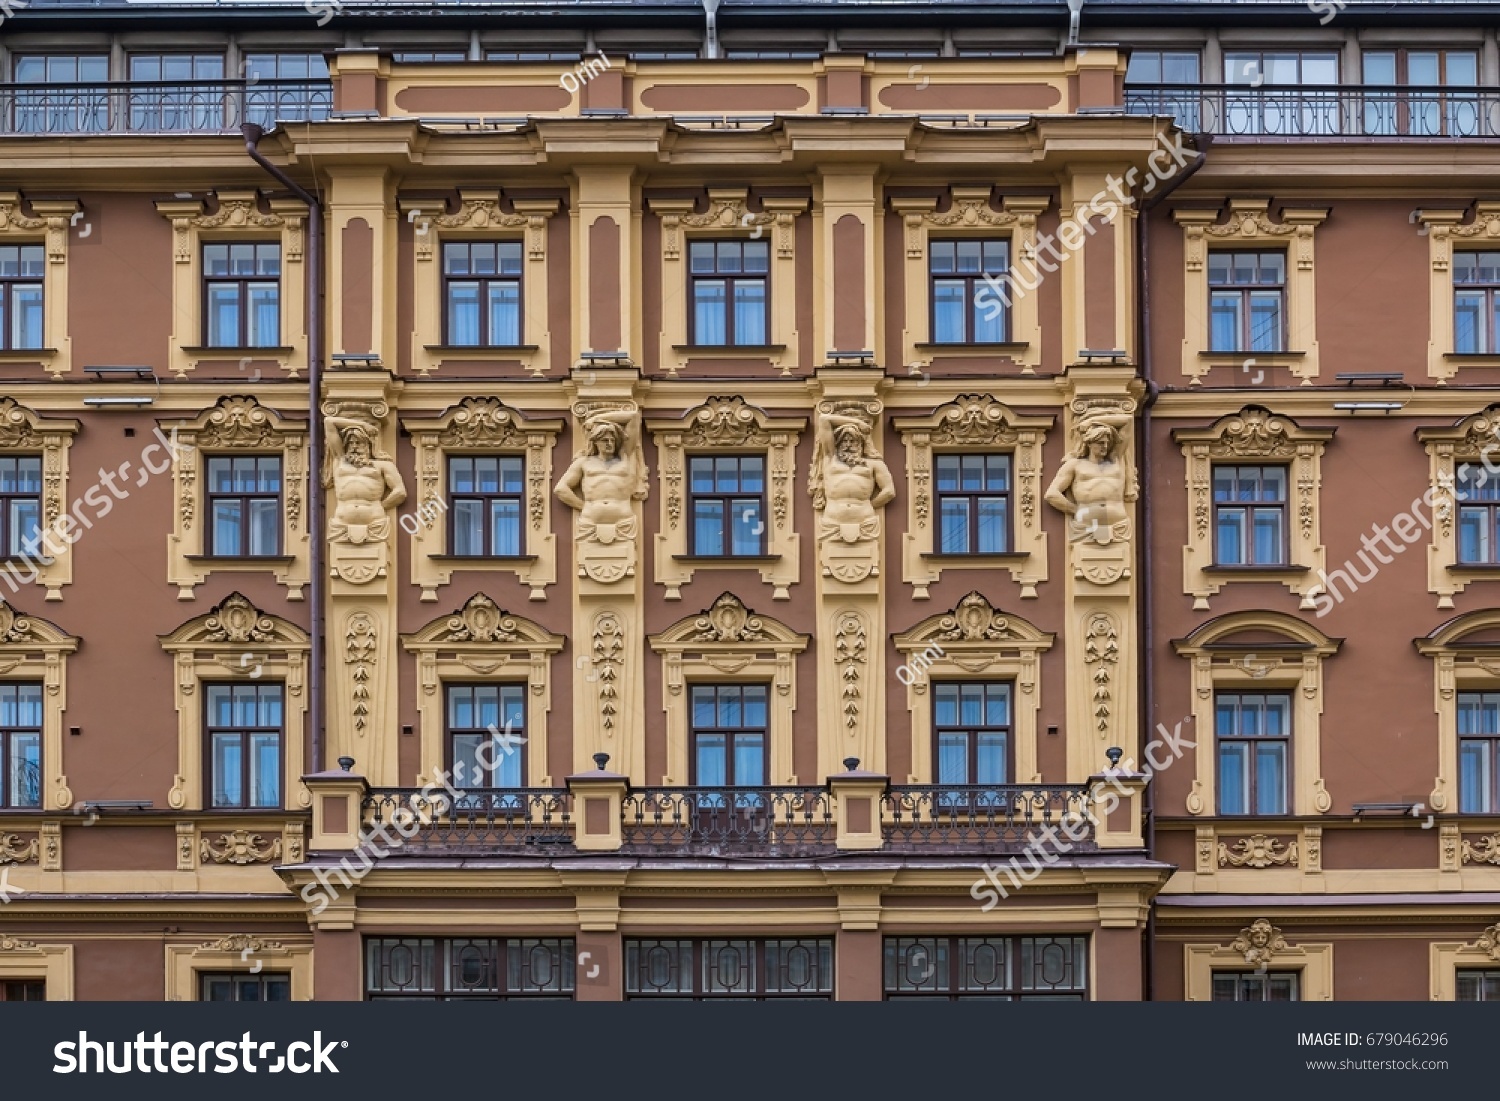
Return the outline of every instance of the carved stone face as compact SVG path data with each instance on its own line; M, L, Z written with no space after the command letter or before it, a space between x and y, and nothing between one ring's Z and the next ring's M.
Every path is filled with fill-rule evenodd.
M863 457L863 442L857 432L851 428L847 428L837 433L835 439L837 458L847 465L856 465Z
M347 461L356 466L371 466L371 450L369 442L363 435L355 433L348 436L345 449Z
M600 457L607 459L613 459L618 453L619 448L617 436L612 432L600 432L595 440L596 450Z

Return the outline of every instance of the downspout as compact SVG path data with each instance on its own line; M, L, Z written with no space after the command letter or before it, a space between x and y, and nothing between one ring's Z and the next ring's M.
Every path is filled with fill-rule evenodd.
M249 122L240 127L249 157L308 206L308 227L306 251L309 421L308 474L308 528L310 535L310 614L309 722L310 772L324 771L325 716L325 602L326 576L324 539L325 525L325 497L320 465L323 461L324 427L320 410L322 385L324 329L323 212L321 201L265 158L256 147L265 130L260 126Z
M717 12L722 0L700 0L705 10L706 23L705 32L705 47L704 54L707 59L716 59L720 56L717 28Z
M1151 411L1160 391L1152 376L1150 343L1149 212L1201 169L1214 135L1202 132L1192 138L1197 155L1194 161L1148 198L1137 196L1137 274L1138 302L1136 340L1141 376L1147 388L1142 406L1137 465L1140 475L1141 586L1138 629L1141 640L1143 689L1140 694L1139 727L1149 740L1155 708L1154 678L1153 545L1151 474ZM1154 901L1147 913L1143 945L1143 1001L1154 1001L1154 978L1156 915ZM1156 835L1154 810L1156 783L1147 783L1145 795L1145 840L1148 860L1156 858Z

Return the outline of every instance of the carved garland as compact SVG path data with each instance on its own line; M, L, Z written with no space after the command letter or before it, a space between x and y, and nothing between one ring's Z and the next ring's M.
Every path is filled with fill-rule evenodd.
M1298 865L1298 844L1295 840L1287 843L1263 834L1256 834L1239 840L1232 846L1220 842L1217 847L1218 862L1220 866L1263 868L1274 865L1289 865L1294 867Z
M652 200L651 207L661 215L663 259L670 261L680 260L683 247L684 230L751 230L750 238L759 238L766 228L772 227L777 258L786 259L793 256L795 216L808 205L805 199L769 198L763 201L761 213L751 213L747 207L748 193L744 188L709 188L709 207L702 213L693 213L691 200Z
M500 208L500 191L460 189L460 209L454 213L424 215L415 235L415 252L417 261L432 261L434 254L434 240L438 235L431 232L432 227L442 230L488 230L525 229L527 258L531 261L543 261L546 257L546 230L548 218L559 208L557 199L529 200L516 200L511 203L517 213L505 213ZM401 204L403 210L422 212L421 204L413 200L403 200Z
M350 668L353 725L356 733L363 734L368 722L371 704L371 680L374 674L377 643L377 628L372 616L363 612L355 612L346 621L345 639L346 651L345 662Z
M0 835L0 865L13 863L18 864L36 862L39 856L39 842L37 838L33 838L28 841L23 841L18 834L11 833Z
M1500 832L1483 836L1478 841L1472 842L1467 839L1462 839L1462 862L1500 865Z
M201 839L200 847L201 859L205 863L245 865L270 862L279 858L282 851L282 841L279 837L267 840L260 834L242 830L222 834L212 840L206 836Z
M868 634L863 615L852 611L845 611L838 617L834 642L834 659L841 687L841 708L846 729L852 732L858 728L863 694L863 682L867 660Z
M1112 701L1112 677L1119 659L1119 637L1118 626L1113 617L1106 613L1096 612L1089 617L1085 632L1084 662L1089 668L1093 686L1091 698L1096 729L1101 733L1107 733L1110 728Z
M595 615L591 637L591 656L597 681L601 721L604 731L613 732L619 706L619 678L622 670L625 652L625 642L623 628L618 617L612 611Z
M192 230L274 229L286 231L286 261L290 263L300 262L303 254L303 227L305 207L299 202L272 201L270 213L262 213L258 208L258 198L255 192L224 191L218 194L218 209L212 214L201 213L204 204L196 199L169 203L157 203L158 210L170 218L174 229L174 260L178 263L189 263L192 259Z

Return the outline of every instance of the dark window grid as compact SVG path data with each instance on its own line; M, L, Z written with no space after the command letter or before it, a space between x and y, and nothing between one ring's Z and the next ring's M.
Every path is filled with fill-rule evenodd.
M277 456L208 456L207 511L210 535L209 555L227 557L264 557L280 555L283 508L282 503L281 457ZM256 547L257 517L263 516L268 509L275 521L266 529L272 541ZM221 519L234 532L233 538L221 533Z
M1215 752L1219 814L1275 815L1288 813L1292 779L1291 695L1287 693L1219 693L1215 699ZM1225 762L1237 758L1242 772L1242 783L1232 797L1226 787ZM1269 784L1263 781L1262 768L1272 775Z
M200 1001L258 1002L285 1002L291 1000L291 978L289 973L268 972L260 974L238 973L200 973Z
M1477 464L1463 463L1458 471L1455 484L1456 496L1460 502L1459 517L1458 561L1463 564L1500 564L1500 478L1492 477Z
M46 1001L46 984L44 979L21 979L0 981L0 1002Z
M700 774L700 754L708 741L719 739L723 741L722 786L763 786L769 774L769 686L762 684L725 685L695 684L690 687L690 786L713 783ZM741 749L753 750L758 741L759 749L753 775L742 775ZM724 801L710 797L699 801L699 809L722 810L726 805ZM749 807L749 811L760 812L763 808Z
M1489 1002L1500 1001L1500 968L1463 968L1456 971L1455 1001L1482 1001Z
M109 100L108 90L100 86L109 80L109 58L107 54L13 54L13 78L16 83L41 86L14 91L14 131L21 133L103 132L108 128ZM72 86L91 83L97 87L84 91Z
M1011 686L1009 682L939 682L932 685L933 707L933 768L938 784L985 785L1006 784L1014 773L1014 746ZM944 772L944 747L961 741L964 749L964 775L962 779L949 779ZM993 758L986 759L981 753L984 744L993 745L998 738L1002 747L999 757L1001 772L998 779L994 778ZM944 805L965 798L963 793L944 793ZM1004 722L995 721L996 715L1004 715Z
M665 998L684 1000L833 1000L834 944L830 938L783 938L767 939L727 938L719 939L626 939L626 999Z
M517 557L525 554L525 492L526 458L518 455L451 455L448 460L449 479L448 548L451 555L462 557Z
M1010 270L1010 242L1004 238L959 240L928 240L930 324L931 342L947 344L1002 343L1011 339L1011 307L994 289L991 280L1006 284Z
M762 346L769 343L770 274L768 241L739 239L726 240L697 238L688 243L689 271L689 343L703 346ZM712 332L700 316L700 307L708 317L716 320L719 332Z
M936 506L938 518L938 550L943 553L983 554L1008 552L1011 547L1011 456L1007 454L940 454L934 457Z
M1500 810L1500 692L1460 692L1457 703L1457 729L1459 738L1460 812L1492 814Z
M523 269L522 242L514 240L446 241L442 245L443 265L443 340L446 345L470 347L513 347L521 344L523 321Z
M908 998L963 1000L979 997L1006 1000L1088 1000L1087 967L1087 938L1080 936L1021 936L1017 937L886 937L884 943L884 991L887 1001Z
M459 761L465 761L465 772L459 785L462 790L495 791L523 787L527 773L526 714L527 685L516 683L450 683L444 685L446 762L451 773ZM494 766L486 772L478 765L480 746L491 745L483 754ZM467 805L461 797L456 805L461 810L473 805L492 806L494 801L481 799ZM482 775L489 783L479 782Z
M1214 971L1212 975L1212 987L1211 1000L1218 1001L1290 1002L1299 1000L1300 973L1296 972L1240 972Z
M0 807L11 809L40 809L42 788L42 754L43 689L39 683L9 683L0 685Z
M203 245L202 303L204 332L203 344L207 347L275 347L280 341L280 244L275 242L241 242L209 242Z
M281 803L281 779L285 755L284 695L280 684L243 685L205 684L202 689L205 706L204 724L206 757L213 795L212 806L218 808L280 807ZM263 787L271 790L259 792L253 791L253 779L259 768L253 757L256 743L266 736L275 736L275 767L270 778L262 775ZM220 744L235 746L239 763L237 784L220 775L216 746ZM234 715L243 705L240 701L254 698L255 722L234 722ZM214 712L221 692L229 692L229 722L219 723ZM263 721L272 710L281 719L276 722Z
M1454 293L1454 351L1461 354L1494 354L1500 346L1497 342L1500 330L1495 317L1500 309L1500 251L1455 250L1452 257Z
M1258 351L1272 353L1284 351L1287 346L1286 291L1286 253L1277 250L1229 251L1215 250L1209 253L1209 273L1210 351Z
M369 938L366 942L366 995L369 1000L401 999L430 1000L507 1000L513 998L572 999L575 989L575 942L573 938Z
M766 551L766 460L762 455L714 455L710 456L689 456L689 511L692 554L725 557L765 555Z
M0 457L0 556L18 556L35 550L41 522L42 461L40 456Z
M1283 466L1216 466L1213 470L1213 517L1215 537L1215 565L1283 565L1289 563L1287 487L1290 469ZM1269 545L1257 537L1268 529L1274 531L1274 539Z
M40 349L43 344L43 306L45 269L44 246L40 244L0 246L0 350Z
M1382 87L1401 86L1402 91L1365 91L1364 122L1365 134L1395 134L1421 136L1457 135L1473 136L1483 115L1476 93L1448 90L1477 88L1479 55L1473 50L1422 49L1365 49L1362 60L1364 85ZM1431 93L1416 94L1415 89L1432 89Z

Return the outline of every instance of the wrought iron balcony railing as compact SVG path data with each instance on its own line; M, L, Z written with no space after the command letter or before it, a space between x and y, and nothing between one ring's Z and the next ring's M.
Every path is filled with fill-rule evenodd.
M362 821L365 829L386 824L388 836L402 835L402 852L519 852L544 856L557 851L573 851L572 796L564 789L515 789L464 792L457 800L439 791L433 798L424 798L418 789L372 789L362 800ZM402 809L410 816L396 817Z
M1082 785L1018 785L988 786L906 785L892 787L883 798L883 831L886 851L943 854L1021 852L1050 825L1060 831L1051 842L1040 842L1049 852L1092 851L1096 849L1094 823L1089 817L1089 789Z
M240 81L93 83L65 85L49 84L0 84L0 133L18 135L80 135L114 133L232 133L247 121L269 128L276 122L328 119L334 101L331 81Z
M1174 116L1182 130L1234 137L1301 138L1403 138L1459 139L1500 137L1500 89L1357 85L1353 86L1150 85L1126 88L1125 104L1128 114Z
M695 787L691 788L644 788L632 790L623 800L623 851L650 854L796 856L835 852L836 832L833 798L826 789L758 787L726 788Z

